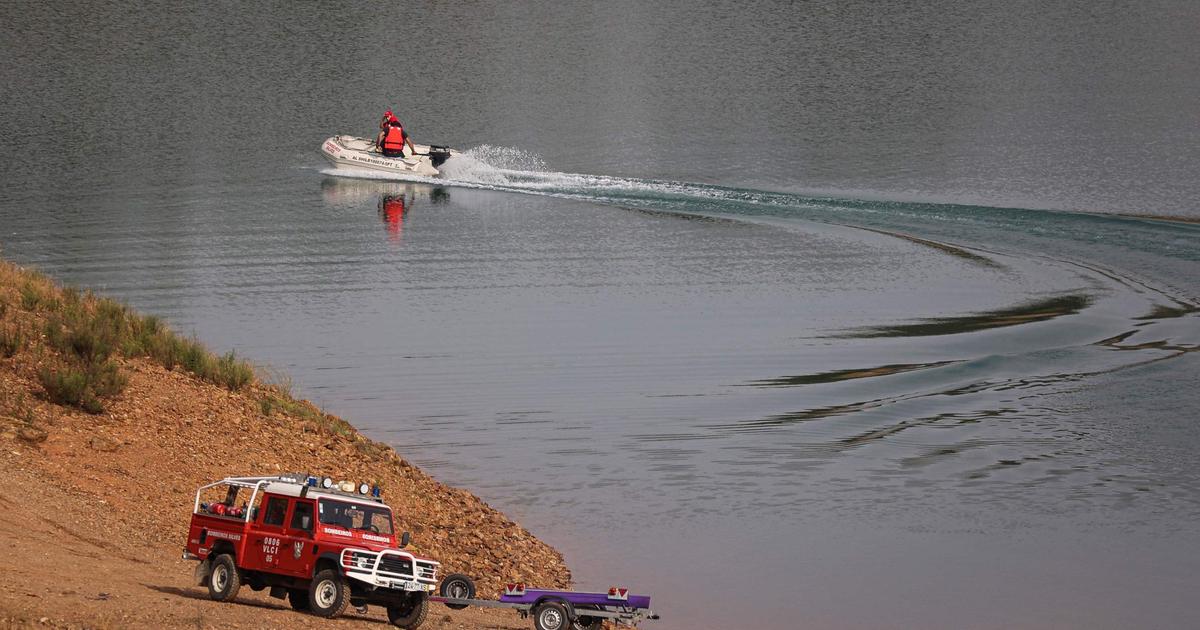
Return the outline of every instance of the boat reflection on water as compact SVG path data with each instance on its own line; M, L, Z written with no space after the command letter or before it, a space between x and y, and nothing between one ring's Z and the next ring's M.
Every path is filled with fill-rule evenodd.
M414 208L426 202L435 204L449 201L449 190L444 187L420 183L334 177L326 177L322 182L322 193L327 204L334 207L349 208L364 208L374 204L387 232L389 240L397 243L401 241L405 218Z
M379 201L379 213L387 228L389 240L399 243L403 228L403 222L406 205L404 194L388 194L381 197Z

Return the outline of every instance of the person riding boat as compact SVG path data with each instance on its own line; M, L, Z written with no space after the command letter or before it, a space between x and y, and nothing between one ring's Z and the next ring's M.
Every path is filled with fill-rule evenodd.
M379 124L379 128L382 130L385 130L390 122L394 120L398 120L392 111L393 110L388 109L384 114Z
M380 122L381 130L376 141L376 145L385 157L404 157L403 149L406 144L410 151L410 155L415 154L415 148L402 124L389 109Z

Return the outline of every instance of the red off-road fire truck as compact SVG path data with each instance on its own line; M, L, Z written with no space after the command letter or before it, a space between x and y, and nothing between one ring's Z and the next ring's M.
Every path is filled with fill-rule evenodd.
M396 540L391 509L383 503L378 487L298 474L267 477L231 477L203 486L197 492L184 558L201 561L195 573L198 585L207 585L212 600L232 601L243 584L257 591L269 588L271 597L286 598L294 609L329 618L339 616L350 604L364 613L368 605L385 606L391 624L410 630L419 627L427 615L429 593L435 589L439 563L402 550L409 542L408 531Z

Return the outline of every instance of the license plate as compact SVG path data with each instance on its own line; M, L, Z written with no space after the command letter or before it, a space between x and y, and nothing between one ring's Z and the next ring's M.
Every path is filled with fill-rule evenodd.
M393 587L395 588L402 589L408 591L421 590L419 583L415 581L393 581Z

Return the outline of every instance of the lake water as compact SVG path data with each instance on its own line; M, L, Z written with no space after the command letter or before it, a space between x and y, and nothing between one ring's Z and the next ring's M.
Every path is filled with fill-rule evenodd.
M721 4L528 2L415 6L208 3L197 7L53 3L0 6L0 174L0 254L167 317L176 328L290 374L298 392L385 441L441 480L469 488L563 551L583 588L621 584L654 595L659 628L1106 628L1199 626L1200 520L1200 224L1123 217L1148 214L1200 220L1199 5L1184 3L925 2L915 8L851 2ZM435 182L333 177L317 149L330 134L370 135L384 108L395 107L416 140L465 148Z

